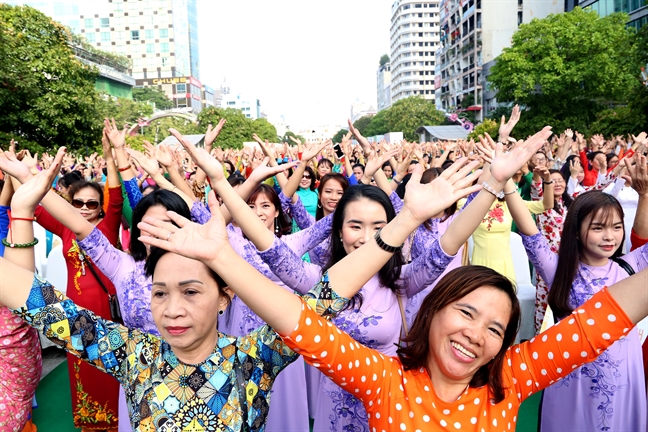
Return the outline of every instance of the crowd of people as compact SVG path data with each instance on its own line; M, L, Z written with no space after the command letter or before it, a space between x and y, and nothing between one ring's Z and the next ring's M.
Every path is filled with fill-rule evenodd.
M141 152L126 145L127 129L105 120L101 155L72 156L63 147L55 154L34 155L12 142L0 156L2 175L0 211L0 431L35 431L31 404L42 371L39 333L66 351L74 426L89 431L268 431L515 430L520 403L544 389L539 417L541 431L648 431L643 339L635 325L648 315L648 135L588 138L573 130L552 134L550 126L523 140L511 136L521 112L516 106L509 120L502 119L497 141L487 134L474 141L371 143L351 124L341 143L270 143L254 136L255 143L240 150L219 148L217 138L226 121L208 127L199 147L171 128L178 146L145 144ZM47 230L47 248L60 241L67 268L67 286L54 287L37 273L34 223ZM536 289L534 315L523 314L515 284L521 270L514 265L511 237L521 235ZM536 336L521 341L517 333L523 320L532 322Z

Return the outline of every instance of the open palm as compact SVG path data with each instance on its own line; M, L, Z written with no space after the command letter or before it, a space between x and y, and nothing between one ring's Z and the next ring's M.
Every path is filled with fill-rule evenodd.
M229 247L229 242L224 221L213 192L210 192L209 201L212 217L206 224L202 225L193 222L171 211L167 212L167 216L177 225L158 219L147 217L138 224L142 234L141 241L146 244L167 250L189 258L207 262L218 257L225 247Z
M420 165L416 167L407 185L404 200L404 207L421 223L440 213L459 199L479 190L481 186L472 184L481 174L481 170L473 171L478 165L477 160L469 163L467 159L463 158L454 163L432 182L425 184L420 183L423 169Z
M17 159L16 155L8 151L4 152L0 151L0 169L15 178L20 182L23 183L29 179L31 175L29 167Z
M47 170L41 171L26 182L14 192L11 203L12 210L17 214L33 214L34 210L50 189L53 181L57 174L62 160L65 153L65 147L61 147L58 152L53 162Z
M524 142L518 142L509 153L504 153L502 143L498 142L495 149L495 156L490 166L491 177L503 187L506 182L527 162L552 134L551 127L547 126Z

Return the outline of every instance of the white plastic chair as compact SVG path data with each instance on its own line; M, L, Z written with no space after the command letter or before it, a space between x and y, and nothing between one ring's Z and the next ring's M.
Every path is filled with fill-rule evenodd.
M518 332L517 341L524 339L530 339L535 336L534 323L534 315L536 288L532 283L528 259L521 237L516 233L511 233L510 242L510 247L516 276L517 294L520 304L522 316L520 331Z

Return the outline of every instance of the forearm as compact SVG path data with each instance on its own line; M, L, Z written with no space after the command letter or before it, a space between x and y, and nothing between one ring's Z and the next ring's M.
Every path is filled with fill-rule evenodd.
M510 180L504 190L507 195L505 195L505 199L508 209L520 232L525 235L530 236L535 235L538 231L537 227L528 209L523 200L517 191L517 189L512 181ZM547 202L548 187L545 186L544 193L543 203ZM546 185L552 188L553 190L553 185Z
M41 204L48 213L76 235L77 239L82 240L91 233L94 226L84 218L68 202L53 191L50 190L43 199Z
M115 154L117 165L120 171L121 176L123 181L127 181L130 180L136 176L134 171L130 163L129 157L125 153L123 148L115 148Z
M440 244L442 248L447 254L452 256L456 254L460 248L478 227L489 210L495 200L495 196L489 192L481 190L467 207L466 211L462 211L459 215L457 215L440 239ZM501 188L494 187L495 190L501 190Z
M441 156L437 158L436 157L432 166L435 167L441 168L444 162L447 160L449 152L447 151L443 151L445 152L442 152Z
M181 191L191 199L191 201L195 201L196 199L191 189L185 180L180 174L174 167L170 167L168 171L171 182L177 189Z
M547 184L543 182L542 184L543 190L543 203L545 211L554 208L554 183Z
M641 195L639 197L636 214L634 222L632 229L637 237L644 238L648 238L648 195Z
M264 321L280 334L290 334L299 320L302 304L300 298L280 287L263 276L251 265L243 259L228 245L219 255L209 262L208 266L221 276L231 290L251 309ZM1 287L5 287L3 278ZM24 294L26 299L28 291ZM0 300L4 299L0 294Z
M299 164L295 169L292 176L288 180L284 187L282 185L282 191L286 197L292 198L298 188L306 168L306 161L302 160Z
M10 206L11 200L13 196L14 190L13 183L10 176L6 176L4 185L2 190L0 193L0 206Z
M33 218L33 210L12 209L12 217L11 226L7 238L8 243L20 245L32 242L34 239L33 221L22 220L23 219ZM4 255L7 260L31 272L35 272L35 261L34 246L23 248L13 248L6 245ZM15 220L19 217L21 220Z
M376 183L377 186L381 189L389 196L392 192L391 181L390 183L382 169L379 169L374 175L374 179Z
M608 288L609 293L629 317L633 323L637 323L648 315L648 269L644 269L636 274L616 283Z
M114 161L112 157L105 157L107 168L107 176L108 188L112 188L120 186L121 182L117 168ZM132 174L132 169L129 170Z
M248 238L254 243L258 250L262 251L270 248L274 239L274 234L270 232L259 218L243 199L236 193L225 179L217 180L212 178L212 186L222 199L230 214Z

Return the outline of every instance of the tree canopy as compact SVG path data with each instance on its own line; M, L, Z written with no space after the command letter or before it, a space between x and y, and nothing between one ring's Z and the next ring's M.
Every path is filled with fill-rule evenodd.
M132 89L133 99L137 101L144 102L153 102L156 108L160 110L165 110L173 108L174 104L172 100L168 98L162 89L156 86L151 86L147 87L136 87Z
M389 55L385 54L383 54L380 59L380 66L383 66L390 61L390 59Z
M558 130L569 127L585 132L598 113L611 105L625 103L639 85L638 74L639 70L635 50L634 30L626 26L628 15L619 12L602 18L595 11L586 11L578 7L570 12L552 15L540 20L535 19L530 23L521 25L512 38L512 46L504 49L501 55L497 57L488 80L497 93L497 100L505 102L514 102L526 107L526 111L516 129L521 136L536 131L548 123Z
M436 109L434 101L425 99L421 96L414 96L396 101L391 107L385 110L384 119L389 132L403 132L404 139L411 141L418 141L419 136L415 131L422 126L428 126L441 125L445 120L445 115Z
M354 122L353 125L362 135L367 136L366 134L366 130L369 125L371 122L374 115L365 115Z
M13 137L23 145L30 143L33 150L53 149L65 145L71 148L82 148L88 145L94 146L100 142L102 124L98 120L96 106L99 100L95 87L96 71L76 59L69 43L72 37L65 28L37 10L26 6L11 6L0 3L0 85L0 130L6 138Z

